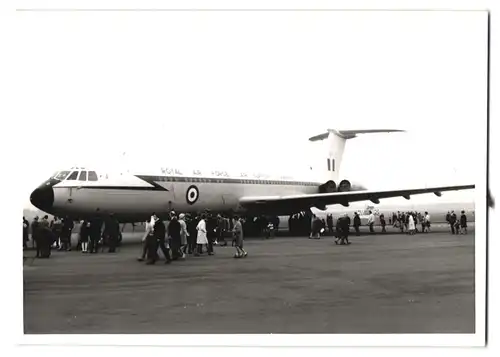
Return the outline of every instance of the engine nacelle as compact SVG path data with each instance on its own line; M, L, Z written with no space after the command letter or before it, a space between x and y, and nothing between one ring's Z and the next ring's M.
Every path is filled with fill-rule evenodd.
M338 188L338 192L347 192L351 191L351 185L350 181L346 180L342 180L339 184Z
M334 181L330 180L325 183L319 186L319 192L322 193L331 193L336 192L336 184Z

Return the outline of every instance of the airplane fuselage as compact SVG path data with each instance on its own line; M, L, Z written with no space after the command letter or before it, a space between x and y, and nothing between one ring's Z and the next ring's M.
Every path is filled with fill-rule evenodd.
M157 185L156 189L152 189L147 185L141 185L138 179L136 185L125 185L112 182L105 182L87 183L83 186L77 183L62 182L54 186L54 210L63 212L70 215L82 216L89 212L93 212L98 208L103 212L112 212L117 216L149 216L153 212L160 214L174 210L178 212L197 212L209 209L213 211L230 211L239 212L243 211L239 204L239 198L249 195L280 195L314 193L318 191L319 183L288 181L290 182L250 179L167 176L149 176L150 181Z
M273 177L268 175L250 174L231 175L225 171L215 171L208 174L193 169L191 175L185 175L175 170L163 171L156 174L130 173L100 177L95 181L64 179L60 181L52 178L40 186L41 190L52 190L53 202L41 209L55 215L83 218L93 215L97 208L104 214L113 213L121 222L131 222L143 220L154 212L164 217L172 210L178 212L198 212L206 210L221 212L248 213L240 204L240 198L248 196L274 196L309 194L317 193L322 182L295 179L289 176ZM362 185L355 185L352 189L363 189ZM290 212L276 212L276 214L287 214Z

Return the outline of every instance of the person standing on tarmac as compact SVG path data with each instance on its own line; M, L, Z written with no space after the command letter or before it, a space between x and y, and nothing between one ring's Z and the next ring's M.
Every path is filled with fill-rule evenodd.
M208 244L207 247L208 251L208 255L214 255L214 250L213 245L218 243L216 240L217 223L216 219L212 213L209 213L207 216L206 223L206 227Z
M29 240L29 225L30 227L28 220L27 221L25 217L23 217L23 249L27 249L28 248L27 243Z
M410 212L406 212L404 215L405 221L405 232L408 233L409 233L409 222Z
M457 219L455 222L455 233L456 235L461 234L460 223L460 219Z
M328 229L330 235L333 235L333 219L332 214L328 214L327 217L326 221Z
M321 230L323 227L322 222L320 218L314 215L313 214L312 223L312 229L311 233L310 238L315 239L320 239L320 234Z
M41 257L45 258L49 258L51 254L52 245L54 241L54 237L52 233L52 230L48 227L45 227L41 228L41 240L42 242Z
M99 242L101 238L102 233L102 228L103 222L99 214L99 209L97 208L95 213L91 219L90 222L90 231L89 229L90 237L90 254L94 254L98 253L98 248Z
M61 238L61 250L71 251L71 237L74 226L73 220L70 217L66 216L63 222L63 226Z
M156 222L155 217L157 216L153 213L150 221L146 227L146 237L145 241L147 260L147 265L155 264L158 259L158 252L159 243L155 235L154 228Z
M425 214L420 217L420 221L422 230L422 233L426 233L426 217L425 215L427 212Z
M189 235L187 231L187 226L185 220L185 216L182 212L179 216L179 223L181 228L180 232L181 244L181 248L182 258L185 260L188 247L188 237Z
M51 229L48 227L50 227L47 214L45 215L40 222L38 227L37 229L38 231L36 244L37 246L37 251L36 256L39 257L45 257L49 254L45 251L47 250L46 245L47 241L48 243L48 238L47 231Z
M219 214L217 216L217 225L216 240L218 244L219 245L223 246L228 245L226 244L224 234L225 236L225 226L226 222L224 218Z
M381 227L382 225L382 233L386 233L386 223L385 219L384 214L382 214L379 216Z
M374 229L373 228L375 222L375 218L373 213L371 212L373 211L369 211L368 224L370 229L370 233L374 233Z
M348 239L350 227L350 218L346 212L342 217L339 217L339 221L340 239L341 243L339 244L350 244L349 240ZM336 240L335 243L338 244L338 240Z
M37 253L37 257L44 258L49 258L51 254L51 248L53 241L53 237L48 220L48 216L45 216L41 223L38 229L39 233L38 232Z
M139 258L136 259L139 261L144 261L148 252L148 243L147 241L148 237L152 231L152 229L151 220L147 220L145 223L145 233L142 239L141 240L142 244L141 249L141 254Z
M196 252L197 248L197 219L194 215L190 215L189 219L186 224L187 224L188 236L188 254L193 254Z
M313 239L314 238L315 230L315 223L316 215L313 214L313 215L310 222L311 222L310 228L310 232L309 239Z
M410 235L414 235L415 234L415 230L416 226L415 221L413 217L413 215L409 214L408 217L408 230Z
M426 229L425 232L430 232L431 222L431 218L428 212L426 210L425 215L425 219L424 217L425 225Z
M153 228L153 233L155 240L155 247L156 259L158 258L157 251L159 246L166 260L164 264L170 264L172 260L170 255L169 246L166 241L166 229L165 225L161 219L155 214L153 214L154 223ZM173 222L170 222L169 226L170 228L170 224Z
M108 244L109 250L108 248L108 253L115 253L119 235L120 231L119 223L116 219L113 213L111 213L105 223L104 233L103 234Z
M181 223L177 220L177 216L175 214L171 216L171 220L168 226L168 235L171 239L172 260L176 260L182 256L181 249Z
M241 221L240 221L238 216L235 216L234 219L233 231L234 237L236 241L235 248L236 246L236 253L233 258L240 258L245 257L247 256L247 252L243 249L243 229Z
M202 253L202 249L203 245L204 245L208 246L207 229L206 227L205 216L206 215L202 214L201 219L198 223L196 227L197 233L197 249L195 253L195 256L200 256Z
M358 212L355 212L354 214L353 225L355 229L356 235L357 236L361 235L360 234L360 230L359 228L361 225L361 220L359 215Z
M36 241L38 238L38 229L40 224L38 215L36 216L33 221L31 225L31 231L32 247L35 248L36 246Z
M80 233L81 249L82 253L88 253L88 248L90 232L90 221L88 220L84 220L81 225L80 229Z
M309 239L319 239L319 231L321 228L321 221L317 216L313 214L310 221L310 230Z
M462 210L461 213L460 222L461 230L461 234L467 234L467 218L465 214L465 211Z
M455 234L455 224L457 220L456 214L452 211L449 218L449 222L452 234ZM458 232L457 233L458 235Z
M52 232L54 236L55 244L55 248L58 249L60 248L60 239L62 231L62 222L60 218L58 217L54 217L54 219L52 227Z

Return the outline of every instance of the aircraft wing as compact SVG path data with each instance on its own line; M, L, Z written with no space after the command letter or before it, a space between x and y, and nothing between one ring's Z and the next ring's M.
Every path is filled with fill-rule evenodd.
M473 189L476 185L462 185L460 186L451 186L435 187L416 189L381 190L375 191L358 191L340 192L279 196L241 197L240 202L241 206L251 211L268 212L278 212L282 214L299 212L314 207L324 210L326 205L341 204L344 206L348 206L350 202L364 201L369 200L375 203L379 203L379 199L395 197L403 197L409 200L411 195L431 193L441 196L441 192L448 191L456 191L460 190Z

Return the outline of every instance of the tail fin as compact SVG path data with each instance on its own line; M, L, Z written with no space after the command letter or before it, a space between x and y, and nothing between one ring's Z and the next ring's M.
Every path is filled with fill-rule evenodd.
M354 138L359 134L383 133L396 132L404 132L404 130L386 129L351 130L338 130L328 129L326 133L323 133L310 138L309 141L314 142L325 140L327 140L326 154L326 158L322 158L326 169L326 173L324 178L325 182L331 180L338 184L338 176L342 161L346 140Z

